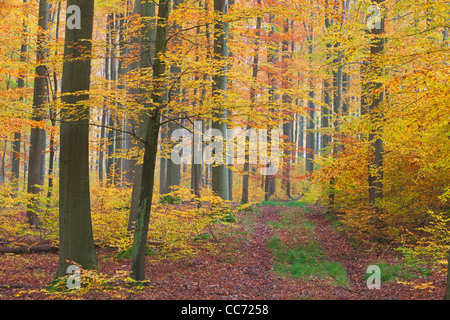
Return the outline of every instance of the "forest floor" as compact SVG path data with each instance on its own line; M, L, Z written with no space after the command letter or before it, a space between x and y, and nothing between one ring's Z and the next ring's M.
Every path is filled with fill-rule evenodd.
M368 300L384 299L391 300L430 299L439 300L443 297L446 281L446 273L433 270L425 276L408 274L402 266L398 251L387 249L370 250L356 245L333 226L333 222L320 206L291 207L283 206L258 206L258 210L239 213L237 226L228 236L217 238L223 243L219 252L204 252L188 262L168 259L158 260L152 256L147 257L147 276L150 284L139 290L129 290L123 287L113 287L109 290L92 290L80 295L61 295L48 293L45 289L55 275L59 256L54 253L0 255L0 300L15 299L70 299L77 298L93 300L114 299L217 300ZM118 270L129 271L129 259L120 260L107 250L98 250L100 273L114 275ZM367 289L367 267L372 264L379 265L382 272L381 289ZM389 278L383 277L385 269L389 272Z

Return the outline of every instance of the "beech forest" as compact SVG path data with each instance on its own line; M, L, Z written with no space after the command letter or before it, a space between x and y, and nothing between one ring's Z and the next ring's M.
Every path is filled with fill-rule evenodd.
M450 300L450 217L450 3L443 0L0 0L0 300L253 300ZM253 314L275 316L269 304L262 302L256 305L231 304L221 309L184 303L173 312L177 315Z

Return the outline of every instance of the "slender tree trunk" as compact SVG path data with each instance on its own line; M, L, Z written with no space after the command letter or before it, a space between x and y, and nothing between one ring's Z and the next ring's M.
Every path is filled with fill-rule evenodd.
M332 107L331 100L331 95L330 93L331 89L330 82L328 79L324 79L323 81L324 91L323 89L324 95L324 105L321 109L321 124L322 132L321 149L325 148L329 145L330 141L330 135L324 132L324 130L326 130L330 127L329 120L329 116L331 113L330 111Z
M14 195L18 191L20 175L20 163L21 159L20 155L21 149L21 141L22 137L21 132L15 132L14 135L14 139L12 145L12 159L11 180L12 181L14 188Z
M38 226L39 222L37 211L39 211L39 201L36 197L41 191L44 181L46 137L46 131L38 127L32 127L30 137L30 143L27 192L30 194L31 200L27 210L27 220L31 226ZM46 66L42 64L47 55L45 47L47 41L47 37L49 13L49 6L47 0L41 0L39 3L38 25L41 31L38 34L37 39L38 47L36 53L36 58L39 64L36 68L36 72L34 82L33 105L33 111L32 120L37 122L45 120L45 109L47 101L47 78Z
M158 58L166 53L167 25L169 11L169 6L170 2L167 0L160 0L159 5L155 49L155 57L153 67L153 87L151 95L151 102L146 106L149 112L143 163L138 211L136 222L132 251L131 264L131 275L134 280L141 281L145 279L145 257L147 242L148 228L150 219L156 160L157 155L161 108L165 100L164 95L166 89L163 84L166 68L164 61Z
M98 161L99 161L98 171L99 177L99 181L102 182L104 181L105 168L105 163L104 156L105 152L103 151L104 145L105 131L106 133L105 127L106 125L107 111L105 107L103 107L102 110L101 118L100 139L100 148Z
M372 161L369 165L369 176L368 180L369 188L369 203L375 206L376 200L383 198L383 173L382 169L383 165L383 142L381 136L382 131L381 124L381 113L379 108L384 99L384 93L381 89L383 85L380 80L375 79L370 85L371 90L378 93L371 94L372 97L371 102L368 107L369 116L371 124L369 134L369 140L371 143L371 147ZM381 76L383 71L381 67L377 66L377 59L383 54L384 50L385 19L383 17L380 24L380 28L374 27L370 32L372 37L370 49L369 72L376 76ZM383 0L376 0L375 2L379 5L385 1Z
M7 145L7 141L8 140L4 141L2 153L1 162L1 167L2 167L0 175L1 175L0 182L1 183L5 182L6 179L5 174L6 173L5 168L5 161Z
M131 157L129 153L127 153L127 157L124 161L124 181L129 185L134 185L135 174L138 163L136 157ZM133 45L124 45L124 53L128 58L134 56L138 51L134 48L139 48L135 45L139 43L139 36L136 36L134 32L133 34L125 40ZM127 5L126 24L128 29L135 21L136 15L140 13L140 9L136 8L136 6L131 0L127 0ZM138 141L129 135L124 134L124 147L128 152L137 145ZM129 131L136 132L136 126L140 126L135 119L130 118L125 120L125 130ZM139 60L128 62L125 72L128 74L139 67ZM139 93L138 89L125 83L127 94L132 96Z
M291 161L291 153L292 133L291 135L292 127L292 122L290 119L292 112L290 111L292 100L289 94L285 92L282 97L283 107L284 111L283 134L284 146L283 150L284 156L284 167L282 179L282 184L287 197L291 199L291 183L290 179ZM282 43L282 66L284 74L282 78L282 84L283 90L287 90L289 86L290 82L287 75L286 76L289 60L289 42L286 38ZM289 20L286 20L284 27L284 31L285 37L289 32Z
M14 133L14 140L12 144L12 157L11 180L13 184L14 192L16 194L18 190L19 185L20 173L20 164L21 160L20 156L21 152L21 143L22 135L20 131ZM20 50L20 59L21 63L26 63L26 54L28 50L26 34L27 30L26 21L24 17L23 24L23 31L24 35ZM17 86L19 90L25 87L25 74L20 74L17 81ZM23 0L24 4L28 3L28 0ZM21 96L20 101L24 100Z
M102 109L102 115L100 135L100 139L99 166L99 178L100 182L104 181L104 170L105 163L104 156L105 152L103 150L105 144L104 140L106 137L106 127L108 120L108 112L107 108L108 100L109 99L105 98L105 104ZM107 16L107 24L106 39L105 48L104 71L104 75L107 82L110 80L110 44L111 40L110 31L110 13ZM106 164L106 168L107 181L110 182L110 174L108 173L110 168L110 161L107 157ZM109 90L109 83L106 84L106 89ZM107 156L110 152L106 152ZM109 151L109 143L108 145L108 151Z
M202 155L202 139L200 139L203 134L203 121L198 120L194 122L193 127L192 151L191 166L191 188L193 193L197 198L201 197L200 193L202 181L202 164L201 162L202 158L198 159L197 154ZM200 126L197 125L199 122Z
M120 163L118 153L120 145L119 140L119 132L115 129L120 127L118 116L118 105L116 101L111 104L115 107L110 111L109 120L109 127L111 128L108 133L110 144L109 156L110 164L109 172L111 185L118 185L119 181ZM117 35L118 28L117 23L118 14L111 14L111 52L110 73L112 88L117 93L118 74Z
M167 193L172 191L172 187L180 185L181 173L181 165L173 162L171 158L166 158L165 161L166 170L165 175L164 192ZM181 67L181 63L174 63L169 70L172 78L171 89L168 93L168 97L169 101L181 101L182 98L180 81ZM181 128L178 120L167 123L167 130L166 143L170 146L169 149L171 151L177 142L170 140L174 131ZM177 10L184 2L184 0L173 0L173 11ZM175 34L183 27L175 21L171 27L171 28ZM180 119L180 114L171 110L168 113L168 117L176 119ZM177 50L181 43L179 39L175 37L172 41L172 46Z
M274 67L277 61L278 54L277 43L273 40L275 32L275 28L272 23L274 19L274 15L270 13L269 19L269 23L270 27L269 36L270 41L275 42L271 46L273 47L268 50L268 61L272 68ZM268 81L269 85L268 92L269 105L271 106L270 110L271 114L275 109L275 104L277 100L277 97L275 93L277 83L276 82L275 70L270 70L268 73ZM272 195L276 193L276 180L274 175L265 175L264 179L264 183L265 201L268 201ZM271 140L270 133L271 127L269 124L267 132L267 146L270 146ZM271 163L267 163L267 167L269 167Z
M256 23L255 44L253 56L252 73L252 83L250 89L250 102L253 107L256 99L256 82L258 77L259 65L259 59L260 41L262 21L262 17L258 16L256 19ZM244 171L242 187L242 197L241 202L245 204L249 202L249 182L250 160L250 156L249 152L250 148L250 133L248 132L245 139L245 159L243 171ZM251 129L251 125L247 125L247 132ZM257 4L261 7L261 0L258 0Z
M107 133L106 133L108 142L107 147L106 172L106 180L108 185L114 184L114 132L112 129L114 126L114 117L111 110L108 106L104 106L110 110L106 110L107 116L105 122L108 126ZM110 80L114 80L112 72L113 68L113 51L114 49L112 43L113 34L114 14L107 14L107 25L106 44L105 67L105 80L108 82L107 87L108 91L111 88L109 84ZM111 104L111 100L107 99L106 104L107 105Z
M198 120L193 123L192 153L191 164L191 187L193 194L198 198L202 197L200 193L202 184L202 171L203 167L202 164L203 160L201 156L202 154L203 146L204 120ZM206 87L204 82L201 92L201 98L199 102L193 102L194 108L198 105L202 104L205 99L206 93ZM196 62L200 61L200 56L199 51L197 46ZM200 35L202 27L198 26L196 32L197 35ZM194 78L196 82L200 80L200 75L196 74ZM193 96L196 97L198 91L197 86L194 90ZM199 6L202 7L202 1L199 1ZM199 208L202 204L198 202L197 204ZM210 27L208 25L204 27L207 29ZM205 73L203 76L206 81ZM206 2L204 6L207 6Z
M211 57L212 57L211 48L211 40L210 23L207 22L205 25L205 31L206 53L206 59L207 63L212 64ZM211 186L211 165L205 162L204 166L204 178L203 185L207 186ZM202 97L202 101L206 101L207 89L207 82L211 76L207 73L209 72L204 72L203 76ZM209 0L205 0L204 5L204 13L206 17L210 14L210 9ZM209 120L203 122L203 131L204 133L209 129L211 124ZM204 146L204 142L203 145L202 150Z
M89 165L89 93L84 93L90 89L90 82L93 20L94 16L94 0L86 0L81 2L76 0L68 0L67 5L79 5L81 12L81 29L65 29L65 42L62 81L62 102L65 104L61 112L60 146L59 233L59 263L56 277L65 276L69 265L76 264L85 269L97 269L97 258L94 245L90 206ZM80 60L80 56L87 57ZM75 94L79 92L85 92L82 94Z
M225 200L229 200L229 180L228 176L229 170L225 162L226 147L225 143L227 139L227 111L224 107L220 105L226 94L227 88L227 71L226 60L228 57L228 23L224 21L224 17L228 12L228 0L214 0L214 8L216 19L214 26L214 54L213 59L220 66L219 71L214 74L213 79L213 84L212 88L214 101L220 106L215 106L214 116L217 120L212 121L212 129L218 130L222 133L224 156L223 154L222 164L212 166L212 191Z
M143 25L141 29L141 46L140 48L141 58L139 63L143 71L154 65L156 35L156 2L141 3L140 0L135 0L134 13L139 14L144 18ZM143 164L141 163L135 165L135 172L133 182L132 199L131 199L129 220L128 225L128 231L132 230L137 219L141 189ZM145 140L148 123L148 116L145 114L140 114L137 132L138 137ZM140 90L143 95L150 92L150 89L141 88ZM137 143L140 148L144 149L145 145L141 142Z
M310 173L314 171L314 154L315 136L314 132L315 126L315 105L314 100L315 96L313 79L311 78L309 81L309 88L308 111L308 119L306 119L306 127L307 131L306 136L306 157L305 168L307 173ZM314 37L313 34L313 28L311 28L309 38L308 36L310 42L309 47L309 53L311 62L312 64L313 46L313 41Z
M330 126L329 119L331 114L332 114L331 110L332 106L331 93L331 88L330 81L327 74L326 78L323 81L323 87L324 105L321 109L321 128L326 130ZM327 147L331 141L331 138L329 134L322 132L321 149L323 149ZM325 25L326 29L330 29L331 23L329 16L329 5L327 0L326 2L326 9L327 9L325 21ZM327 60L329 60L331 56L331 50L332 44L327 42L326 46L327 50Z
M118 33L118 42L117 73L117 83L116 87L120 94L120 92L125 89L125 81L124 77L127 71L125 67L124 60L126 58L125 37L125 14L118 14L118 20L116 23L116 29ZM124 177L123 175L124 171L124 153L125 141L123 132L116 131L115 134L116 153L115 162L115 176L117 180L116 184L123 187ZM117 114L116 117L116 122L119 128L125 128L126 124L126 120L121 115ZM120 111L123 106L119 102L118 106Z
M298 150L298 154L297 154L300 164L300 160L304 158L304 121L304 117L303 115L299 115L298 126L298 144L297 146ZM299 103L303 104L303 100Z
M49 158L48 181L48 189L47 196L48 200L50 200L54 186L54 160L55 156L56 144L55 132L53 128L50 134L49 151ZM55 41L58 41L59 37L60 16L61 8L61 3L59 1L57 11L56 9ZM52 128L56 127L57 114L55 109L53 105L49 105L49 115L51 123ZM58 79L56 71L54 69L53 74L53 86L54 84L52 101L55 102L57 98L58 86ZM54 22L55 16L52 17L52 23ZM48 206L50 206L50 201L48 202ZM57 52L54 53L57 54Z

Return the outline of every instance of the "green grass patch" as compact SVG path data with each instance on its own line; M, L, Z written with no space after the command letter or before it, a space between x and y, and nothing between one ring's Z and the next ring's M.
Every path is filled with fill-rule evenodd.
M397 280L402 281L408 280L422 276L426 276L430 274L430 270L422 270L419 272L410 267L406 264L401 262L393 264L382 262L377 263L373 263L373 265L377 265L380 269L381 275L381 282L384 283L396 282ZM371 274L369 273L363 275L362 280L366 281Z
M268 241L268 246L272 251L275 260L274 271L280 275L293 278L302 278L309 279L314 278L325 279L329 279L342 286L348 285L349 283L345 268L339 263L328 260L319 243L315 241L310 241L309 243L290 248L284 245L279 237L273 237Z
M280 275L285 277L309 279L329 279L332 284L347 286L349 282L346 271L343 265L337 262L331 261L324 252L319 242L315 238L315 223L306 218L303 214L306 204L297 202L291 207L299 207L303 210L284 210L280 212L280 221L271 221L267 223L276 229L282 229L291 234L294 233L301 234L303 239L308 238L300 243L285 243L280 237L274 236L268 241L267 246L272 252L275 262L273 270Z

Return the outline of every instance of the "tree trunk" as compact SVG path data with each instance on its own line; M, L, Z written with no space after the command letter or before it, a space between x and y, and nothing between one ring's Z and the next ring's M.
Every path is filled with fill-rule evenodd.
M258 77L259 65L259 58L260 40L262 21L262 17L258 16L256 19L256 23L255 44L253 56L252 75L252 83L250 89L250 102L253 107L256 99L256 82ZM245 141L245 159L243 171L244 171L243 181L242 188L242 197L241 202L245 204L249 202L249 182L250 160L250 156L249 152L250 148L249 144L250 142L250 133L248 132L246 136ZM247 127L247 131L251 130L251 127L248 123ZM261 0L257 0L259 1L257 3L259 7L261 4Z
M227 71L226 60L228 57L228 23L223 21L225 16L228 12L228 0L214 0L214 9L216 18L214 26L214 53L213 60L220 66L219 71L214 74L212 90L215 103L219 104L213 112L215 120L212 123L211 127L221 132L223 139L223 159L220 159L221 163L212 167L212 191L225 200L229 200L229 180L228 176L229 170L225 161L226 148L225 143L227 139L227 110L220 105L225 97L227 89Z
M124 59L126 58L125 39L125 18L124 14L118 14L118 19L119 19L116 23L116 29L118 33L118 38L117 77L117 83L116 88L121 92L125 87L125 81L124 77L126 74L126 69L124 66ZM115 133L116 154L115 161L115 176L117 180L116 184L123 187L124 178L123 176L124 166L124 162L123 151L125 146L124 139L124 133L117 131ZM121 115L116 115L116 121L118 128L124 129L126 125L126 119L125 122ZM123 110L123 106L119 104L119 110Z
M141 58L139 62L141 69L145 69L150 68L151 65L154 65L155 49L156 35L156 2L150 2L141 4L140 0L135 0L134 13L149 19L143 22L143 26L141 30L141 45L140 50L141 54ZM133 183L132 197L130 207L130 212L128 224L128 229L129 231L133 229L138 215L139 200L141 189L143 164L142 163L136 164ZM138 137L145 140L148 122L148 116L145 114L140 114L137 132ZM145 93L151 91L145 88L140 88L141 93ZM142 142L138 142L138 146L144 150L145 146Z
M110 108L107 112L107 120L104 121L108 124L107 134L106 132L108 143L107 148L106 171L106 178L107 184L112 185L114 182L114 132L112 129L114 126L114 117ZM106 52L105 61L105 80L108 82L107 87L108 91L110 88L109 81L114 79L112 72L113 68L113 53L114 49L112 45L113 41L112 39L113 37L114 14L109 13L107 16ZM106 102L107 105L111 103L108 99Z
M270 27L269 36L270 41L275 42L271 46L273 47L268 50L268 57L267 59L272 68L274 67L277 61L278 51L278 45L274 39L275 28L272 23L274 19L274 15L270 13L269 19L269 23ZM274 112L275 108L275 104L277 97L275 93L276 89L276 77L274 71L270 70L268 73L268 96L270 108L270 113ZM268 201L272 195L276 193L276 180L274 175L265 175L264 179L264 183L265 201ZM270 146L271 140L270 133L271 127L269 124L267 132L267 146ZM267 163L267 167L268 169L271 163Z
M47 197L48 202L47 206L50 207L50 198L51 198L54 185L54 160L55 156L56 144L55 132L53 129L56 125L57 117L57 113L54 106L50 104L49 109L49 115L51 123L52 129L50 136L49 149L49 158L48 181L48 188ZM59 37L60 14L61 10L61 2L59 2L58 7L56 11L55 41L58 41ZM56 71L54 69L53 74L53 86L54 84L52 101L54 102L57 100L58 84L58 80ZM55 16L53 16L51 23L53 23L55 19ZM57 52L54 53L57 54Z
M158 141L160 122L160 108L162 108L164 101L164 94L166 90L162 81L165 75L166 69L164 61L159 59L159 55L164 55L166 51L167 25L170 1L166 0L160 0L159 5L155 49L155 57L153 67L153 87L151 95L151 102L146 106L149 113L144 154L144 161L142 167L142 171L138 212L136 221L131 261L131 275L134 280L141 281L145 279L145 256L149 223L150 219L155 169L158 146Z
M291 199L291 195L290 188L291 190L290 173L291 161L292 125L292 121L290 120L291 114L290 110L292 101L290 95L284 92L282 98L283 108L284 112L283 127L283 139L284 143L283 152L283 169L282 184L287 197ZM290 81L286 75L289 62L289 43L288 39L282 40L282 69L283 73L282 82L282 89L285 91L289 88ZM289 20L287 19L284 25L284 36L286 37L289 32Z
M191 176L191 187L193 194L198 198L202 197L200 193L202 181L202 163L201 165L202 157L198 158L197 154L202 155L202 139L198 139L203 136L203 121L198 121L198 120L193 123L193 137L192 141ZM201 124L198 126L197 124Z
M99 163L99 181L102 182L104 181L104 170L105 162L104 157L105 153L103 150L105 144L104 141L107 131L105 127L108 121L108 113L107 106L108 102L106 97L105 100L105 104L102 109L102 115L100 135L101 142L100 142ZM108 13L107 18L107 24L106 39L105 48L104 71L104 75L107 82L110 80L110 43L111 39L110 34L110 16ZM107 157L106 162L106 168L107 181L110 182L110 174L108 173L110 165L110 161ZM110 89L108 82L106 85L106 90ZM109 155L109 143L108 146L108 150L105 154ZM109 135L109 129L108 131L108 137Z
M38 226L39 222L38 216L39 206L39 200L35 197L39 194L44 183L45 165L46 131L38 127L31 128L30 141L27 192L31 195L30 203L27 208L27 220L31 226ZM46 58L47 55L45 47L47 40L46 32L48 31L49 7L47 0L41 0L39 4L38 25L42 32L39 32L37 38L38 47L36 53L36 58L39 64L36 68L34 83L32 120L37 122L45 120L45 109L47 101L47 71L46 66L42 64Z
M88 91L90 87L93 17L94 19L94 0L86 0L82 2L75 0L68 0L67 6L78 5L81 10L81 29L65 29L65 37L64 58L62 80L62 100L64 106L61 112L60 145L59 233L59 263L56 277L65 276L69 265L76 264L85 269L97 269L97 258L94 245L90 206L89 165L89 108L88 103L89 93L75 94L82 91ZM87 57L80 60L80 56Z
M315 136L314 132L315 126L315 107L314 100L315 96L313 79L309 79L309 88L308 111L308 117L306 121L306 150L305 149L306 154L305 169L308 174L314 171L314 154ZM310 41L309 48L310 61L312 65L313 45L313 28L311 28L310 33L308 40Z
M13 184L14 192L15 193L18 191L20 175L20 164L21 142L22 137L20 131L14 133L14 140L12 144L12 157L11 180ZM26 63L26 53L28 49L26 36L25 36L27 29L26 25L26 21L24 18L23 23L23 29L24 35L23 42L20 49L20 59L21 63ZM18 77L17 84L18 89L25 88L25 76L26 75L22 74ZM23 3L26 4L29 0L23 0ZM20 101L24 100L21 96Z
M382 169L383 163L383 142L381 138L381 114L379 107L384 99L384 93L381 89L383 85L380 81L375 79L370 85L371 90L378 93L371 94L372 97L371 102L368 107L369 116L369 120L371 123L369 134L369 140L371 143L371 148L372 160L369 166L369 175L368 179L369 191L369 204L375 205L377 200L383 198L383 173ZM379 63L375 62L384 51L385 18L383 17L380 24L380 29L375 26L369 31L372 37L370 49L369 70L374 76L382 76L382 68L375 65ZM385 0L376 0L376 4L380 4Z

